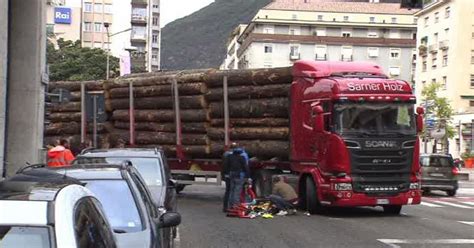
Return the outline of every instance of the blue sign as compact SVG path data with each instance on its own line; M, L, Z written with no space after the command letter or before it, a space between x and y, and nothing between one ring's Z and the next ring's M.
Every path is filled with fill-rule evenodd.
M54 11L54 19L56 24L71 24L72 17L71 16L71 8L57 7L56 7Z

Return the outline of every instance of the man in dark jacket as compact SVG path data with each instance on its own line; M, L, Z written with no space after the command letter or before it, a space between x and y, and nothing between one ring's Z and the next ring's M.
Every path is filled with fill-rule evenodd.
M229 195L229 199L226 207L224 204L224 208L231 208L240 203L240 196L242 189L244 183L250 173L248 166L244 158L241 154L241 150L235 149L229 154L224 157L223 170L223 174L228 175L230 184Z

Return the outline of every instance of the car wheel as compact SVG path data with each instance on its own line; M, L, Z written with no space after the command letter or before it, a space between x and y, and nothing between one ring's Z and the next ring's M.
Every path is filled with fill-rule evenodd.
M383 206L384 212L385 213L391 215L399 215L401 211L402 207L401 205L385 205L387 206Z
M321 204L318 197L316 185L310 177L306 177L306 207L309 213L313 214L318 213L322 213L324 208Z
M449 190L445 192L448 194L446 195L451 196L455 196L456 194L456 190Z

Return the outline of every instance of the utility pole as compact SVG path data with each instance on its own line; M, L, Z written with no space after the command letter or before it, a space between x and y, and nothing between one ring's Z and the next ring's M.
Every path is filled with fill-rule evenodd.
M111 34L109 33L109 29L110 23L105 22L104 25L105 29L106 27L107 35L107 49L106 56L107 54L106 65L106 80L108 80L110 76L110 37L132 30L132 28L130 28Z

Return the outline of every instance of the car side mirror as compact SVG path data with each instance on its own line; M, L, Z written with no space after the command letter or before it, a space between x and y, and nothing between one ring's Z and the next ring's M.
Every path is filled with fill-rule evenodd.
M177 181L173 179L169 179L168 181L168 185L166 186L170 189L172 189L176 188L176 185Z
M417 115L416 116L416 120L417 132L420 133L422 132L424 128L423 119L424 109L421 107L417 107L416 111Z
M181 217L179 213L173 212L165 212L160 218L159 223L159 227L164 228L169 227L173 227L178 226L181 222Z
M324 119L323 112L324 112L321 106L318 105L313 107L313 131L317 133L320 133L324 131Z

